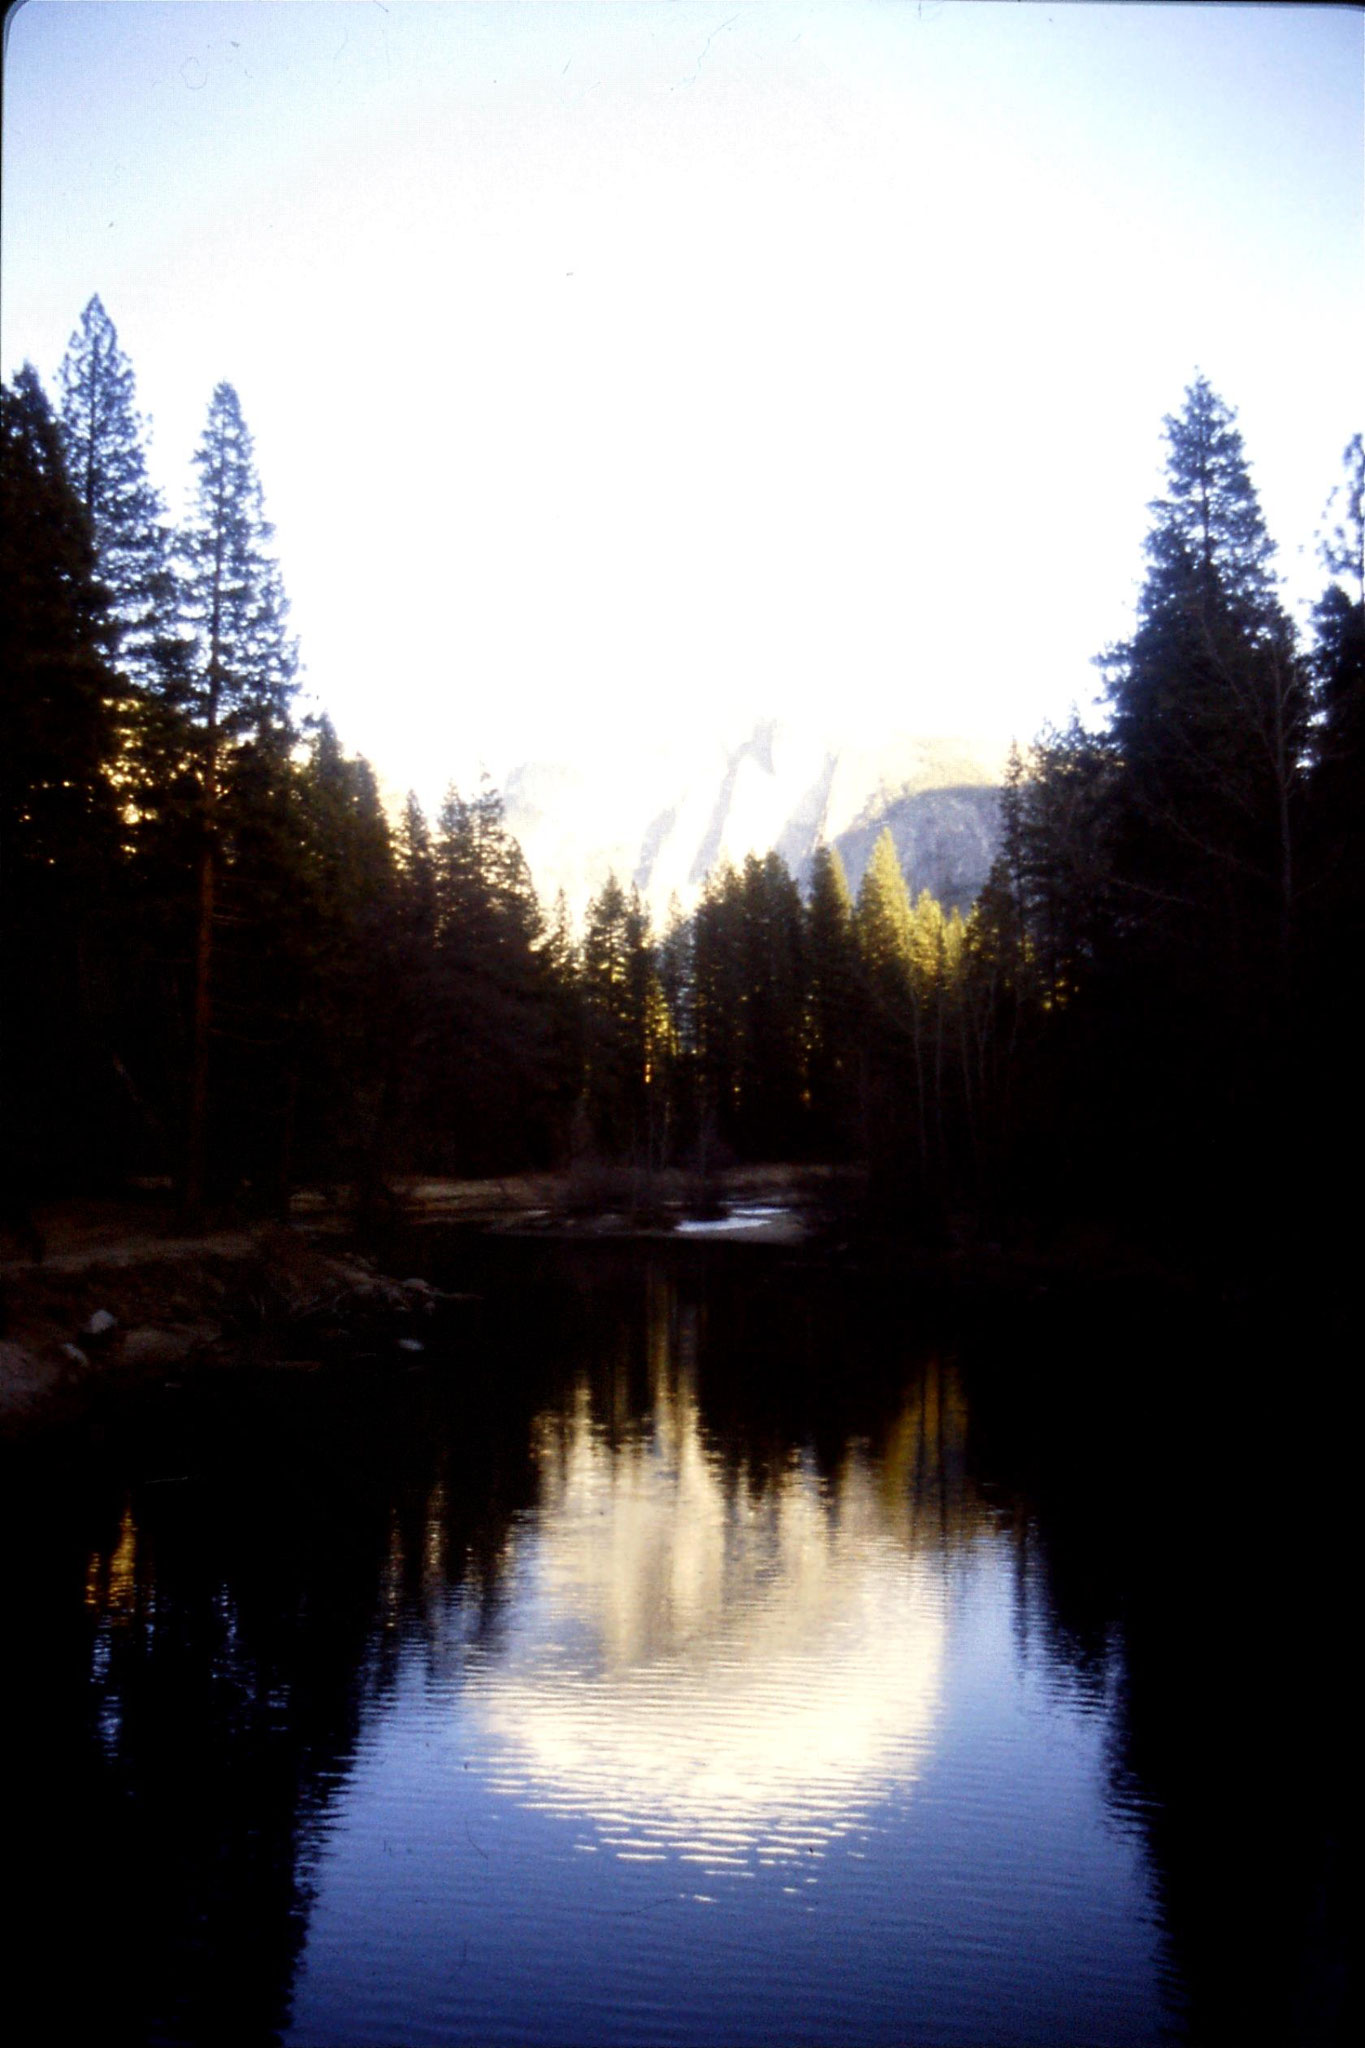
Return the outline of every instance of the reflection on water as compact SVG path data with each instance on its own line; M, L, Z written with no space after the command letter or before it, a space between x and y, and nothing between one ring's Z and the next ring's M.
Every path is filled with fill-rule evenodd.
M1246 1861L1189 1829L1218 1750L1193 1748L1186 1663L1199 1652L1170 1589L1193 1584L1169 1492L1155 1521L1146 1462L1135 1513L1072 1450L1052 1477L1058 1408L1041 1417L773 1253L694 1247L683 1257L597 1250L495 1286L485 1322L457 1327L451 1352L407 1373L216 1382L117 1419L85 1459L3 1495L9 1540L32 1563L7 1586L7 1641L29 1648L27 1686L10 1689L11 1753L25 1757L14 1834L33 1929L78 1927L86 1969L45 1979L46 2011L103 2038L314 2042L659 2040L1146 2041L1216 2032L1191 2015L1191 1983L1227 2006L1229 1969L1199 1913ZM1161 1530L1172 1560L1145 1579Z
M802 1226L792 1210L782 1204L762 1203L733 1204L722 1216L714 1218L683 1218L674 1225L677 1234L684 1238L727 1238L762 1232L770 1237L779 1234L794 1240L802 1236Z
M563 1410L538 1417L534 1441L542 1488L534 1523L515 1546L509 1625L498 1654L473 1675L470 1708L498 1760L498 1786L553 1811L593 1819L605 1844L635 1858L670 1848L704 1869L806 1854L862 1825L864 1800L888 1784L909 1785L935 1730L945 1630L941 1582L913 1550L913 1498L855 1446L831 1486L799 1454L763 1489L736 1482L705 1444L694 1388L659 1359L651 1410L613 1442L592 1414L589 1385L580 1381Z
M1029 1647L1036 1594L1022 1526L986 1500L967 1470L968 1410L956 1372L936 1358L894 1361L828 1404L828 1374L802 1382L802 1347L852 1344L777 1292L760 1304L655 1266L626 1305L606 1294L584 1346L567 1340L554 1389L527 1421L534 1497L509 1518L491 1606L451 1579L444 1491L387 1563L397 1635L387 1693L367 1722L313 1873L317 1896L294 1998L294 2040L381 2040L410 2028L422 2038L805 2039L1150 2039L1162 2023L1162 1954L1140 1842L1112 1805L1103 1689L1059 1686L1050 1655Z

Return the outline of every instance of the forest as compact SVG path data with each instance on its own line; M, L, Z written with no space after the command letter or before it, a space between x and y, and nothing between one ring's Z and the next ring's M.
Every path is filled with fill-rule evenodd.
M29 365L3 391L3 727L0 732L5 1230L26 1240L35 1203L152 1180L173 1184L185 1219L282 1212L299 1186L341 1188L364 1211L410 1174L471 1176L587 1162L700 1171L743 1161L836 1162L899 1232L929 1244L1081 1222L1255 1272L1346 1242L1341 1184L1361 1132L1355 965L1362 941L1362 713L1365 709L1365 443L1354 437L1328 508L1320 603L1303 631L1284 605L1234 411L1197 375L1165 426L1166 464L1131 638L1100 653L1108 718L1044 733L1010 760L998 862L966 918L909 889L887 832L853 898L836 852L822 849L804 893L775 852L710 874L696 910L656 933L636 892L611 877L576 924L565 901L542 905L491 787L387 815L372 769L300 705L297 656L248 428L230 384L212 393L184 523L174 524L150 479L133 370L97 297L74 332L52 397Z

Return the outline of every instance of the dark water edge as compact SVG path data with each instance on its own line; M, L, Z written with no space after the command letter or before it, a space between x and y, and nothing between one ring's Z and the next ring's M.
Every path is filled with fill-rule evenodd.
M419 1567L433 1489L442 1489L445 1546L476 1612L495 1627L506 1531L535 1502L528 1430L575 1358L601 1347L601 1304L612 1301L619 1358L610 1381L624 1427L646 1401L641 1334L659 1261L710 1312L697 1389L710 1431L760 1482L799 1451L832 1475L851 1433L873 1441L904 1399L907 1361L951 1358L966 1394L966 1433L935 1481L941 1513L969 1486L1023 1533L1044 1593L1038 1615L1058 1664L1117 1697L1109 1770L1116 1797L1143 1829L1166 1946L1171 2039L1339 2039L1346 2001L1345 1861L1348 1457L1340 1414L1341 1326L1312 1301L1247 1312L1154 1291L999 1289L975 1297L777 1247L579 1245L427 1236L390 1260L477 1295L450 1359L315 1378L257 1374L147 1393L66 1437L0 1465L5 1541L7 1832L23 1882L10 1966L11 2008L103 2040L272 2041L284 2033L310 1913L309 1871L358 1741L365 1688L385 1684L385 1615L421 1599ZM120 1582L121 1531L131 1511L138 1529L136 1568ZM118 1728L100 1725L116 1692Z

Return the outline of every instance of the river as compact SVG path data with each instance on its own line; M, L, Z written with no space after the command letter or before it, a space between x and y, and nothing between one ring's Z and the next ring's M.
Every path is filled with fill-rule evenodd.
M8 1728L28 1926L15 1950L50 2030L66 2019L107 2040L339 2043L804 2041L1137 2043L1227 2038L1332 2039L1344 1956L1334 1785L1346 1731L1331 1699L1330 1600L1292 1431L1244 1427L1257 1395L1190 1393L1202 1348L1170 1339L1160 1359L1103 1328L1048 1337L1046 1312L960 1336L894 1284L851 1284L792 1246L429 1242L427 1271L468 1291L426 1353L163 1388L90 1427L75 1445L6 1476Z

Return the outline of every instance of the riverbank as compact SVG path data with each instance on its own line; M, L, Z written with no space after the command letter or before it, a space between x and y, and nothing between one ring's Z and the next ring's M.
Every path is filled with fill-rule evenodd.
M768 1242L794 1242L820 1218L831 1192L850 1178L850 1169L813 1165L763 1164L699 1173L677 1168L647 1169L585 1161L567 1169L479 1180L411 1179L395 1183L396 1213L408 1228L467 1224L498 1230L641 1236L705 1229L710 1235L756 1236ZM323 1197L296 1197L296 1214L316 1213Z
M200 1234L186 1233L167 1190L153 1188L105 1199L77 1199L45 1205L33 1217L44 1255L0 1257L0 1433L70 1419L86 1408L93 1393L240 1362L311 1371L358 1347L422 1347L413 1321L435 1312L440 1298L421 1280L400 1278L391 1261L428 1230L633 1237L699 1230L717 1238L786 1244L802 1238L830 1172L778 1166L735 1169L709 1177L598 1166L474 1180L415 1178L394 1185L389 1208L360 1227L350 1207L326 1190L296 1194L287 1223L249 1225L221 1218Z
M944 1332L999 1340L993 1348L1018 1360L1033 1321L1106 1336L1196 1315L1226 1329L1245 1320L1261 1298L1208 1261L1161 1259L1093 1223L1015 1231L1004 1245L951 1229L922 1242L904 1216L877 1208L854 1169L776 1165L734 1168L707 1176L585 1165L566 1171L470 1180L415 1178L394 1185L384 1207L363 1220L329 1190L296 1194L288 1222L250 1225L224 1216L199 1235L184 1232L166 1188L46 1205L36 1216L44 1257L0 1256L0 1435L77 1418L106 1393L239 1364L308 1372L356 1355L410 1366L401 1349L421 1350L420 1321L440 1307L435 1291L402 1276L434 1270L430 1254L441 1235L571 1241L697 1240L808 1249L809 1257L854 1294L911 1296ZM1300 1294L1280 1287L1263 1290L1278 1319L1303 1315Z
M144 1226L119 1230L117 1214L103 1204L100 1218L58 1218L53 1251L41 1263L9 1261L0 1267L4 1325L0 1341L0 1435L72 1421L101 1396L161 1382L175 1384L188 1374L247 1365L282 1371L318 1371L341 1356L392 1356L396 1362L423 1349L422 1329L444 1299L422 1279L390 1279L368 1258L348 1248L318 1242L298 1227L280 1225L158 1237Z

